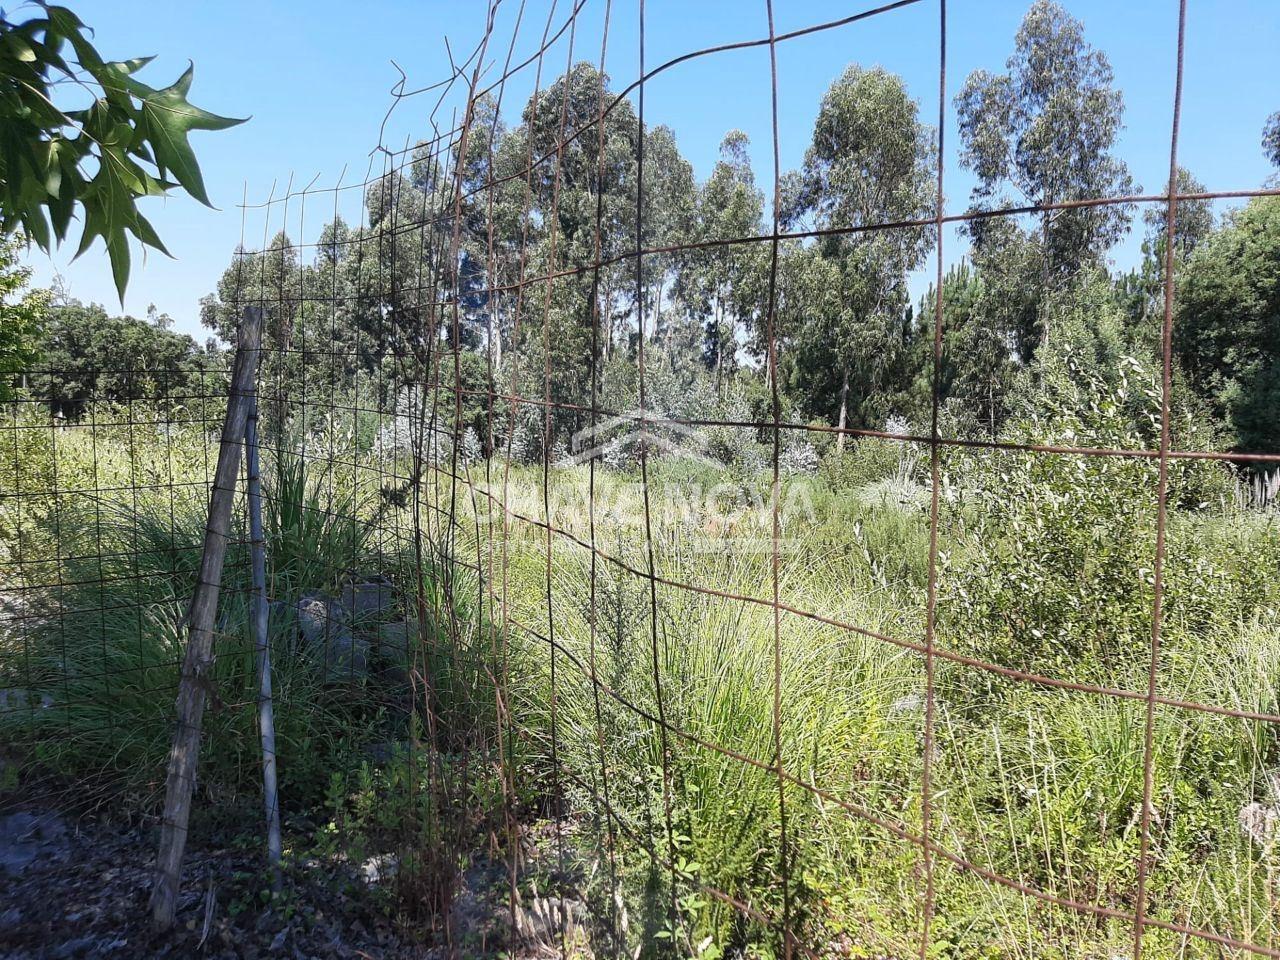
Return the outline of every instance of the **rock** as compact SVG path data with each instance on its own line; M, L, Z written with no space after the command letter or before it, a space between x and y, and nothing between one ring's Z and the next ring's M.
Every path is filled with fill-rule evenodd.
M347 609L340 601L322 594L309 593L299 599L296 606L298 625L304 642L321 661L328 679L337 680L360 679L367 674L369 645L367 641L354 635L350 627Z
M925 698L917 693L911 693L897 699L889 706L888 711L890 715L923 715L925 706Z
M360 625L386 619L392 612L396 603L394 586L388 578L378 576L347 581L343 584L341 602L350 615L352 624Z
M306 593L296 602L296 612L299 629L305 642L312 645L323 645L327 640L331 633L343 627L346 622L346 617L340 601L320 593Z
M411 652L420 634L417 620L406 620L381 625L378 629L377 638L378 652L380 656L398 666L407 667L411 662Z
M398 871L398 858L393 854L382 854L370 858L363 863L360 868L360 876L366 884L373 885L387 881L394 877Z
M35 862L61 861L69 857L71 851L69 831L65 822L53 813L33 813L23 811L0 817L0 869L12 876L20 876Z
M5 688L0 690L0 718L7 714L24 713L37 708L44 710L50 709L54 704L52 696L47 693L34 694L30 691L20 688Z
M366 640L354 636L349 629L344 628L332 634L325 652L324 662L327 677L334 680L353 680L366 677L368 669L368 654L369 646Z
M1280 768L1271 768L1264 775L1269 797L1273 806L1280 806Z
M1277 838L1277 830L1280 826L1280 810L1272 806L1256 802L1251 802L1241 808L1238 816L1241 832L1263 847L1270 847Z

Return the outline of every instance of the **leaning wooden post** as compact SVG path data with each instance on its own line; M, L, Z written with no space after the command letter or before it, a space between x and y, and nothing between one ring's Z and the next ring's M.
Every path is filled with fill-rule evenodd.
M199 574L188 616L189 635L176 704L177 723L168 764L165 802L155 879L151 897L152 920L159 929L169 928L174 918L197 765L202 718L207 695L213 682L214 652L214 625L242 448L244 443L262 337L263 317L261 308L249 307L244 310L232 373L229 396L210 501Z
M258 406L256 397L251 401L246 432L247 484L254 593L253 598L253 625L259 675L259 721L263 760L264 799L267 830L268 861L272 871L274 887L279 888L282 849L277 784L276 755L269 640L269 610L266 583L266 551L262 515L262 504L258 438Z

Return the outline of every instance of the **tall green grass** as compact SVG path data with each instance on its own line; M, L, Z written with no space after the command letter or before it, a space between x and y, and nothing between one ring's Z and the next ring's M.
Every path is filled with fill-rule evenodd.
M579 789L578 810L599 828L598 843L614 835L628 898L664 912L665 894L653 893L654 853L666 857L664 806L671 804L677 854L678 940L684 950L725 955L782 950L775 925L782 912L781 828L773 730L774 622L768 606L657 586L657 630L653 630L647 581L602 558L596 564L596 631L591 641L589 553L561 536L552 540L552 608L547 613L545 534L518 530L510 543L511 608L570 652L626 703L604 695L564 653L556 659L557 764ZM1053 896L1123 911L1134 909L1143 777L1145 702L1048 689L943 661L937 690L934 836L956 855ZM1149 650L1151 515L1146 471L1059 475L1020 474L1022 487L974 458L950 464L940 561L940 643L966 654L1062 676L1060 638L1079 645L1066 676L1137 691L1145 690ZM1278 752L1264 724L1171 707L1157 711L1149 914L1264 943L1276 936L1268 854L1241 833L1237 818L1244 803L1268 800L1267 775ZM789 773L910 832L920 831L923 658L878 639L783 613L779 622L782 760ZM1160 690L1168 696L1241 710L1275 712L1277 627L1274 522L1219 507L1171 514ZM878 476L849 489L820 481L796 552L783 554L779 589L783 602L877 633L922 642L928 553L927 496L887 492ZM920 852L837 804L789 783L785 789L793 927L808 944L894 956L914 952L921 893ZM937 859L937 955L961 957L1075 957L1128 951L1131 926L1035 900ZM768 552L740 551L734 533L665 501L652 516L659 577L768 600L772 591ZM648 563L634 523L634 477L599 472L596 545L643 573ZM520 654L535 664L520 720L550 770L550 649L528 637ZM587 517L554 496L586 487L581 467L551 472L553 522L587 540ZM663 791L661 736L650 720L658 705L651 658L655 634L664 710L670 726L691 736L668 735L668 796ZM1150 934L1149 956L1215 956L1204 941ZM540 471L515 471L510 497L540 517ZM1097 596L1102 605L1059 622L1044 604ZM684 489L659 467L650 495L678 500ZM698 890L721 891L773 919L765 924ZM599 808L605 779L620 822L612 832ZM1035 563L1039 582L1019 581L1019 556ZM979 477L992 482L996 500L972 497ZM758 761L756 766L690 741L713 744ZM992 596L1005 614L999 625L989 617ZM1118 592L1104 592L1122 577L1133 580Z
M50 704L46 708L9 712L1 721L9 740L33 745L33 757L44 768L152 802L162 786L186 631L184 617L195 583L207 507L201 485L143 488L123 497L65 498L58 507L60 557L23 565L32 586L22 593L29 615L4 637L3 685ZM273 673L282 788L312 799L322 793L331 761L360 747L361 729L377 719L348 708L351 701L327 689L319 656L301 646L292 605L305 590L333 591L343 572L367 559L368 526L356 497L348 492L330 493L327 477L312 475L295 453L270 462L264 507L270 559L268 590L274 600L270 640L275 650ZM251 586L243 517L237 512L225 565L217 625L216 656L202 761L202 782L227 797L255 787L259 773L256 752L256 663L249 616Z
M891 457L892 445L866 440L812 478L787 478L782 493L799 497L783 518L777 589L783 603L855 629L773 609L772 515L758 495L772 477L654 462L649 493L656 582L651 589L637 477L600 468L591 530L585 467L551 470L552 523L610 555L596 559L568 538L553 534L549 577L545 531L502 516L439 477L422 487L427 506L463 505L449 540L412 544L410 508L375 500L376 469L339 478L293 458L273 465L266 503L273 615L282 789L298 806L325 811L333 833L373 848L393 831L435 878L456 876L478 835L506 838L499 805L526 824L561 814L560 834L578 856L599 939L611 917L628 916L627 947L706 957L780 955L783 911L803 943L828 956L913 956L921 918L921 851L856 812L920 833L926 684L923 657L876 635L923 642L929 573L929 498L918 460ZM1154 521L1149 463L1019 460L989 453L947 457L939 534L937 644L948 651L1140 694L1124 699L1054 689L939 660L935 693L932 836L956 856L1054 896L1122 912L1134 909L1142 798ZM59 503L60 557L27 555L34 616L4 636L3 684L49 695L53 705L12 715L2 729L50 768L146 799L158 790L169 737L183 610L193 582L205 503L165 494ZM1275 803L1269 784L1280 750L1266 723L1164 705L1155 712L1150 915L1268 944L1279 942L1274 852L1241 834L1237 816L1247 802ZM1158 691L1168 697L1268 715L1280 711L1280 542L1274 517L1179 498L1170 511ZM935 956L997 958L1106 957L1129 950L1128 925L1027 897L936 857ZM306 591L333 592L351 572L388 572L403 595L397 614L419 621L410 663L418 694L397 704L370 687L333 687L299 646L287 604ZM204 782L223 801L257 788L257 764L243 550L230 553L215 685L225 708L209 713ZM542 518L542 469L512 466L507 498L519 513ZM1149 957L1219 957L1207 942L1150 933ZM392 741L392 763L370 760L369 744ZM410 894L439 906L440 885ZM50 514L27 519L51 539ZM706 892L707 887L751 907L747 913Z

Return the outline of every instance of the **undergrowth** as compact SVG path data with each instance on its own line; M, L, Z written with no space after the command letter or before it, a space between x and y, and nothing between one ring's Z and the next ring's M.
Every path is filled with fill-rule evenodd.
M935 688L928 690L923 657L930 567L929 463L904 446L871 438L827 454L819 473L784 476L780 494L777 614L773 602L773 519L769 472L651 463L652 581L643 536L643 493L633 472L598 468L590 512L586 466L550 469L551 563L546 530L513 520L436 472L422 481L422 508L461 504L455 527L431 513L422 545L413 543L413 498L386 497L383 465L336 471L289 451L268 456L267 524L281 796L305 832L307 849L354 862L393 854L401 867L387 910L439 918L475 866L527 856L532 824L556 824L540 843L561 862L535 882L522 874L522 897L571 888L592 907L592 943L703 957L782 955L781 923L824 956L902 956L915 950L922 908L920 836L926 696L934 694L933 838L958 859L1102 914L1051 905L934 856L936 957L1101 957L1126 950L1133 931L1104 913L1135 908L1152 627L1156 465L1150 459L1033 457L1014 452L948 452L940 464ZM58 480L33 445L25 476L4 481L33 495L1 518L6 570L16 578L23 617L5 623L3 687L15 692L3 732L37 764L145 808L158 800L205 506L198 480L208 438L175 431L151 449L169 467L138 477L136 447L112 460L110 436L88 441L66 430L57 453ZM1239 830L1244 805L1277 803L1269 783L1280 752L1265 723L1163 704L1153 714L1150 915L1265 943L1277 937L1273 852ZM1157 689L1166 698L1267 715L1280 711L1280 599L1273 575L1280 553L1274 517L1231 507L1220 478L1180 467L1171 473ZM212 809L256 802L259 774L245 546L229 552L220 611L217 670L201 762L202 798ZM373 646L367 675L334 681L298 627L298 598L338 595L353 576L378 575L391 584L406 646L398 659ZM491 463L489 494L535 520L543 516L542 468ZM1151 932L1150 957L1216 956L1200 941ZM982 670L969 657L1030 674L1121 691L1103 696ZM1123 431L1115 402L1075 431ZM124 495L51 495L73 476ZM1023 435L1045 439L1046 423L1028 415Z

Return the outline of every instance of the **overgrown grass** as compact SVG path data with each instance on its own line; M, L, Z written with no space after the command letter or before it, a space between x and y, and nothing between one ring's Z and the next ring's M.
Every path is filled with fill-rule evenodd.
M140 487L124 495L65 496L57 502L58 556L25 560L20 570L24 619L5 635L4 684L33 706L42 700L50 706L6 713L3 721L16 741L34 740L37 760L61 774L87 779L151 803L162 787L178 673L185 645L185 614L195 582L207 506L201 484ZM353 492L330 493L330 477L309 476L299 456L271 459L263 504L269 540L268 591L273 600L271 638L282 788L307 801L319 798L337 757L358 749L378 722L377 709L352 709L353 699L327 688L319 656L301 643L292 604L308 590L333 592L343 573L367 558L367 526ZM248 618L251 586L244 518L237 512L224 571L201 779L211 790L228 797L254 785L260 773L256 753L256 665Z
M803 943L830 956L911 956L922 918L921 851L893 832L921 833L925 679L923 644L929 572L929 499L919 458L874 439L827 460L818 475L785 477L779 526L778 598L806 615L773 609L771 476L655 460L649 489L654 581L649 581L642 492L633 473L597 470L592 525L586 467L551 470L551 536L542 529L501 514L459 487L460 521L444 550L438 514L420 560L411 539L411 506L376 498L381 467L330 475L294 458L273 463L267 501L273 619L281 774L290 804L323 814L317 840L356 856L395 843L437 878L462 868L458 853L482 835L506 843L499 807L527 822L559 814L583 867L597 933L625 914L629 951L645 940L683 956L780 956L783 913ZM1135 908L1151 639L1154 465L1141 460L1075 461L988 453L947 457L939 534L937 643L942 649L1034 673L1129 691L1129 698L1056 689L940 659L936 668L932 830L937 843L960 858L1056 897L1123 913ZM148 800L163 778L184 609L193 581L204 508L202 487L187 495L127 478L139 495L55 498L5 526L10 562L20 527L23 565L28 617L5 628L4 686L29 694L3 728L48 767ZM1238 815L1247 802L1276 803L1268 781L1279 751L1266 723L1165 705L1154 713L1150 915L1265 944L1278 941L1274 852L1241 834ZM1180 493L1171 498L1158 690L1165 697L1261 714L1280 712L1280 543L1274 518ZM1125 923L1037 900L972 873L936 856L935 956L1067 959L1127 952L1133 930ZM385 573L398 585L397 617L416 622L399 700L385 686L333 684L301 642L287 605L309 591L334 594L351 573ZM210 712L203 781L221 801L256 792L258 775L244 548L229 555L216 684L223 707ZM518 514L543 519L542 468L513 466L505 497ZM1210 943L1151 932L1149 957L1218 957ZM428 506L444 506L455 492L435 474L422 490ZM442 891L405 884L404 894L438 908ZM1174 477L1174 492L1213 489L1203 476ZM502 500L502 464L493 464L491 495Z
M659 468L650 491L657 574L657 630L652 625L633 476L598 474L596 544L625 565L597 559L593 638L589 553L565 537L552 537L552 613L546 609L545 534L526 531L509 544L513 610L541 633L525 652L543 663L529 704L551 700L546 634L555 627L558 768L577 784L579 808L598 824L602 843L612 831L632 900L666 915L665 900L652 892L653 862L667 858L664 816L670 806L677 858L677 938L687 951L781 950L775 928L784 905L773 723L774 621L768 605L682 590L685 583L768 602L771 591L767 517L738 516L731 529L690 507L687 470L670 476ZM1121 912L1133 910L1140 834L1154 527L1153 469L1141 464L1093 473L1010 473L972 457L949 463L940 567L940 643L956 652L1017 668L1136 692L1132 699L1068 692L942 661L937 690L934 835L947 849L972 863L1057 897ZM911 953L920 920L920 853L852 810L919 834L924 685L922 656L855 629L922 644L928 545L927 496L885 491L883 470L850 490L817 481L799 525L802 549L782 554L778 592L784 603L855 627L854 632L783 612L779 624L782 766L846 806L788 783L785 790L793 930L821 948ZM1163 706L1156 713L1149 914L1249 940L1275 937L1269 853L1241 833L1239 811L1250 801L1272 802L1266 783L1278 751L1264 723ZM1166 604L1158 685L1164 696L1264 714L1276 710L1276 523L1221 503L1172 512L1166 568ZM937 859L939 956L1067 957L1128 951L1132 925L1038 901ZM585 541L591 536L585 512L569 506L586 485L581 467L552 472L552 522ZM1151 933L1151 956L1215 956L1208 942ZM517 472L509 498L536 519L541 516L540 471ZM543 762L549 765L548 710L531 709L523 725L542 732ZM657 714L658 686L669 728L665 795ZM769 924L698 891L706 886L752 906ZM601 812L606 778L618 823Z

